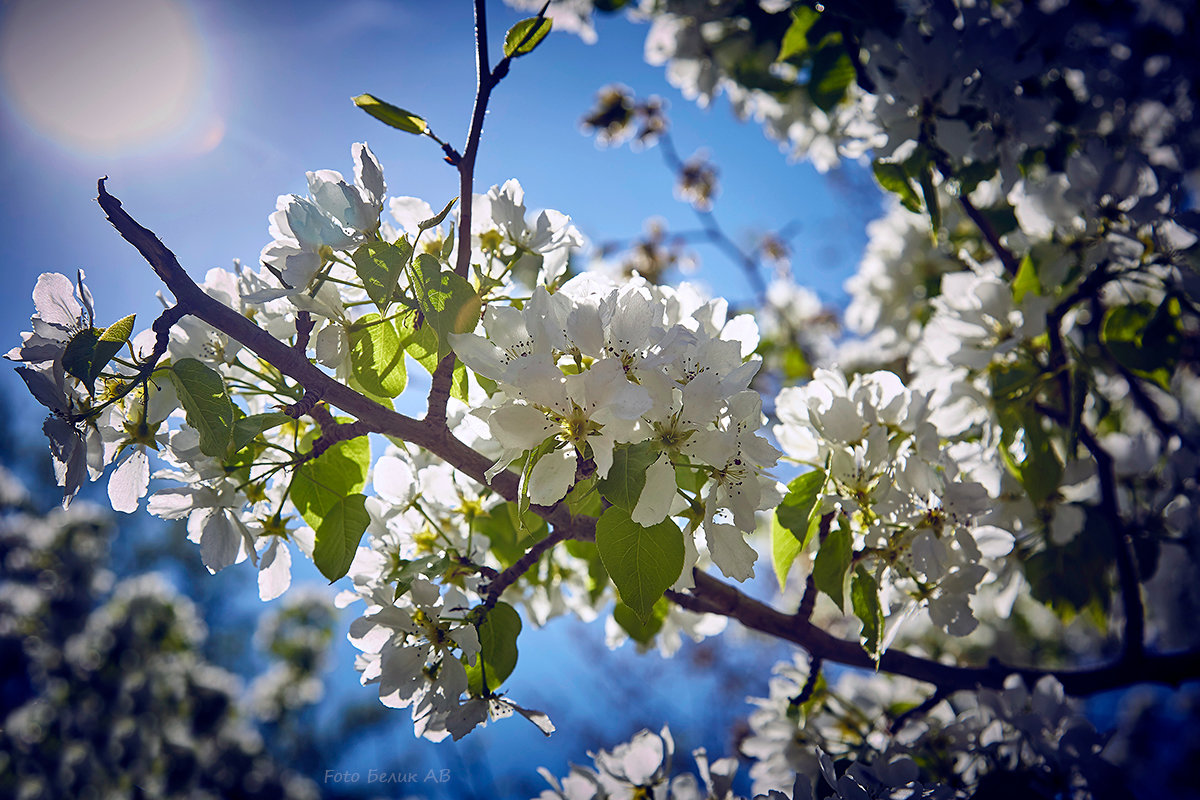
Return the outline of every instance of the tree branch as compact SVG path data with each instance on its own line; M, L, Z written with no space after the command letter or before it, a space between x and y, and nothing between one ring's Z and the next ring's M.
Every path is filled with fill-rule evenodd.
M432 426L375 403L318 369L301 353L262 330L249 319L202 291L180 266L176 258L151 231L136 223L99 181L99 203L118 232L140 252L178 300L179 313L191 314L234 338L310 391L362 421L356 431L382 433L424 448L484 486L491 461L456 438L443 426ZM958 667L896 651L885 652L877 666L880 671L908 676L949 691L982 687L1000 688L1006 676L1016 673L1030 680L1053 674L1071 695L1087 695L1146 681L1174 685L1200 676L1200 649L1172 654L1145 654L1133 659L1129 653L1108 666L1062 671L1010 667L996 663L985 667ZM668 592L668 597L683 608L732 617L748 628L803 647L812 658L875 671L876 665L857 643L836 638L806 620L775 610L700 570L693 570L695 586L690 592ZM565 539L594 540L595 519L573 516L563 502L549 508L530 507L556 529L553 535L524 556L531 564L547 550ZM489 486L509 501L519 498L519 477L507 470L496 476ZM522 573L496 577L487 590L497 596Z
M1047 674L1057 679L1068 694L1078 696L1094 694L1143 682L1176 685L1200 677L1200 649L1168 654L1147 654L1137 659L1123 657L1108 665L1075 670L1060 670L1014 667L994 662L985 667L969 667L950 665L893 650L883 653L877 671L907 676L933 685L946 692L984 688L1002 688L1006 676L1017 674L1031 684ZM870 656L855 642L838 639L807 621L799 621L741 593L738 589L698 570L694 570L695 588L688 593L672 592L669 597L682 606L695 611L721 614L735 619L748 628L799 645L813 658L873 671L877 669Z

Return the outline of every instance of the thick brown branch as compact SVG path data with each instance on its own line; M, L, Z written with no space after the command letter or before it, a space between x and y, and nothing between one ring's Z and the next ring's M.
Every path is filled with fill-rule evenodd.
M949 665L897 651L887 651L878 664L878 671L907 676L931 684L946 692L981 688L1001 688L1007 675L1019 674L1030 683L1048 674L1060 681L1068 695L1083 696L1144 682L1174 685L1200 677L1200 649L1170 654L1147 654L1135 659L1124 657L1108 665L1076 670L1056 670L1014 667L996 663L983 667L968 667ZM695 588L689 593L671 593L671 599L686 608L700 612L716 613L736 619L746 627L801 646L814 658L874 671L876 667L871 658L857 643L838 639L807 621L801 622L741 593L738 589L695 569Z

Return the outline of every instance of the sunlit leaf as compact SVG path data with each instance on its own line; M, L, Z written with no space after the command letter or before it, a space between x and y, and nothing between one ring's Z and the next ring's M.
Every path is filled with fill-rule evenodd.
M390 126L405 132L417 135L424 134L428 129L428 125L424 119L413 113L386 102L370 94L362 94L353 98L354 103L372 116Z
M654 605L680 576L684 562L683 532L670 519L647 528L633 521L626 510L613 505L601 515L596 524L596 543L605 567L621 598L644 624L649 618Z
M187 424L198 431L200 451L206 455L217 457L224 456L231 439L234 420L234 408L221 375L210 367L195 359L185 358L172 365L169 375L184 410Z
M339 499L326 511L320 524L316 529L313 561L321 572L331 583L346 575L352 563L362 536L371 520L365 506L366 497L361 494L353 494Z

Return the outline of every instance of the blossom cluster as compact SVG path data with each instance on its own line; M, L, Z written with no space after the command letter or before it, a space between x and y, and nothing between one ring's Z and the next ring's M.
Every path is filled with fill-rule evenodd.
M688 501L677 485L676 468L683 466L703 473L702 488L689 498L703 505L702 529L713 561L726 575L742 581L752 575L756 554L742 537L755 529L755 511L772 508L779 498L776 482L764 471L775 463L777 452L758 432L762 422L761 397L748 387L761 362L748 357L758 342L753 323L746 317L728 318L724 301L704 301L686 285L677 291L634 280L620 287L588 273L569 280L552 295L540 286L522 308L492 304L483 315L484 334L451 335L457 355L475 372L497 383L497 389L479 412L503 450L488 475L493 476L528 453L528 495L531 503L548 507L563 499L581 476L608 477L616 448L649 441L657 452L631 514L633 521L648 527L684 510Z
M929 420L928 396L909 390L895 374L885 371L857 375L848 383L840 373L819 369L810 384L781 391L776 406L780 424L774 429L786 454L826 471L819 513L834 512L849 524L857 553L869 570L886 578L890 611L903 617L917 602L927 602L930 616L951 635L967 634L977 625L967 600L988 573L984 558L997 559L1012 550L1013 536L990 522L990 498L982 484L959 477L955 463L944 454L936 429Z

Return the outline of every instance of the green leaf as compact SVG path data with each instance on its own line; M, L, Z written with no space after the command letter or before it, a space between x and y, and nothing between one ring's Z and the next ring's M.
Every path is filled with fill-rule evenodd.
M1004 445L999 448L1000 455L1008 468L1019 480L1030 498L1037 505L1043 504L1057 492L1063 472L1063 465L1052 444L1050 436L1043 428L1041 415L1031 408L1023 408L1019 414L1012 412L1001 415ZM1023 431L1025 457L1019 464L1015 461L1007 445L1012 442L1018 429Z
M379 314L373 312L364 316L349 327L350 352L353 375L368 392L381 397L394 398L404 391L407 381L404 353L399 336L391 321L381 319Z
M796 344L789 342L783 348L782 368L784 380L788 384L812 378L813 374L813 368L803 350ZM775 349L773 346L767 349Z
M459 400L463 402L468 402L469 386L469 382L467 371L465 365L460 361L456 361L452 372L451 393L451 397Z
M236 420L233 425L229 453L236 453L244 448L260 434L268 430L290 422L292 418L281 412L269 412L246 416Z
M1182 350L1182 334L1180 326L1180 303L1175 297L1161 304L1143 302L1112 308L1105 315L1102 331L1102 341L1117 362L1139 376L1153 381L1165 390L1170 390L1170 380Z
M290 497L306 523L315 529L319 527L325 516L335 504L348 495L359 492L364 488L370 457L370 445L366 435L353 439L336 443L315 459L306 462L297 469L291 486Z
M587 542L575 540L568 540L565 544L569 554L586 562L588 569L588 582L587 587L590 602L595 603L603 595L610 582L609 576L604 566L597 547L594 542Z
M636 505L644 488L647 469L659 458L659 451L654 442L648 440L636 444L616 446L613 452L613 462L606 477L597 481L597 485L601 495L611 503L631 513Z
M654 604L650 617L644 621L626 604L619 602L613 607L613 617L620 627L637 643L647 645L651 643L656 635L661 629L666 616L669 610L669 604L664 597Z
M876 161L873 165L873 171L876 178L882 188L897 195L905 208L914 213L919 213L922 208L922 203L915 190L903 165L896 163Z
M116 355L131 336L136 315L130 314L105 329L100 335L95 345L89 377L89 385L96 380L112 358Z
M669 519L647 529L632 520L628 512L615 505L604 511L596 523L596 543L604 566L616 587L621 600L632 610L643 623L648 621L654 605L680 576L684 562L684 544L682 531Z
M1009 364L996 363L989 367L989 373L992 397L1001 402L1009 402L1030 396L1031 394L1045 377L1045 373L1037 366L1027 361L1019 361Z
M603 511L603 500L597 486L598 479L593 476L577 483L568 493L565 499L566 504L572 515L581 516L598 517Z
M357 275L363 282L366 291L381 313L385 313L392 300L400 278L412 255L412 247L404 238L393 244L381 241L371 241L363 244L354 251L352 257Z
M457 201L457 198L452 198L440 212L433 217L419 222L418 226L421 231L437 227L446 217L449 212Z
M860 642L866 652L870 655L877 665L881 654L880 647L883 619L876 581L861 564L855 571L851 581L851 603L855 614L862 623Z
M234 407L220 374L196 359L185 358L172 365L169 375L185 412L187 424L198 431L200 451L206 455L217 457L224 456L230 443L234 419Z
M939 200L936 188L933 181L932 167L928 167L920 174L920 183L926 208L929 214L931 223L931 232L935 243L940 233L942 220Z
M847 89L854 81L856 76L853 64L843 44L840 36L829 36L813 56L807 90L814 103L823 111L830 112L844 97Z
M437 335L429 325L422 323L419 328L415 327L418 314L414 312L400 316L397 320L397 326L405 352L415 360L428 372L432 375L436 368L438 361L438 344Z
M1115 559L1114 538L1111 528L1103 513L1085 506L1086 517L1083 530L1070 542L1061 546L1048 542L1044 549L1027 557L1024 563L1026 577L1030 585L1030 592L1034 599L1053 608L1059 616L1068 619L1092 604L1107 610L1110 596L1109 574Z
M791 61L795 63L801 62L807 54L809 49L808 33L813 24L820 16L818 12L806 6L799 6L791 11L792 21L784 35L776 62L778 63Z
M549 532L546 522L539 516L531 512L527 512L524 523L518 518L518 505L513 502L506 502L490 510L486 516L475 517L476 530L487 537L490 543L490 550L506 569L524 555L528 547L546 537Z
M952 177L958 185L958 195L963 196L971 194L981 182L991 178L997 172L998 166L997 162L993 161L980 162L976 161L958 168Z
M818 498L825 479L825 473L820 469L798 476L789 483L788 492L772 520L771 538L773 567L780 587L785 587L787 575L795 559L804 550L819 527Z
M381 100L371 94L362 94L353 98L354 104L362 109L372 116L390 126L405 132L417 135L425 134L428 129L428 125L424 119L408 111Z
M836 529L831 531L822 543L814 561L813 577L816 587L828 595L840 609L844 607L845 592L844 591L846 575L852 562L852 536L848 529L840 526Z
M313 560L322 574L332 583L347 574L355 555L362 536L371 520L365 506L366 497L360 493L339 498L332 506L327 509L320 524L316 527Z
M1022 258L1019 268L1012 285L1014 301L1018 305L1027 294L1041 296L1041 288L1036 269L1032 257L1027 254Z
M429 555L410 560L404 559L398 559L398 566L388 574L388 580L396 582L394 599L398 599L409 591L413 580L419 577L443 573L451 562L445 554L439 555Z
M788 492L775 513L781 525L792 533L802 544L802 548L807 545L811 525L817 506L817 502L826 478L824 471L819 469L802 474L791 481L788 485Z
M467 333L473 331L479 320L481 309L481 301L475 291L465 279L450 271L442 269L440 261L432 254L422 253L415 261L414 276L418 302L426 323L432 327L437 337L437 357L439 361L452 351L448 338L449 333Z
M771 553L774 572L781 590L786 586L786 579L792 565L803 549L801 542L791 531L783 527L776 516L771 519Z
M475 665L466 666L468 687L472 695L481 696L494 692L512 672L518 660L517 639L523 626L518 612L510 605L501 601L487 612L482 622L476 624L480 646ZM486 689L483 680L486 672Z
M63 351L61 361L66 372L80 380L91 394L94 380L91 376L96 347L99 337L99 330L94 328L88 328L78 332L71 337Z
M537 47L550 31L552 27L552 20L546 17L535 17L522 20L513 25L506 34L503 50L505 57L514 58L522 56L531 52Z

